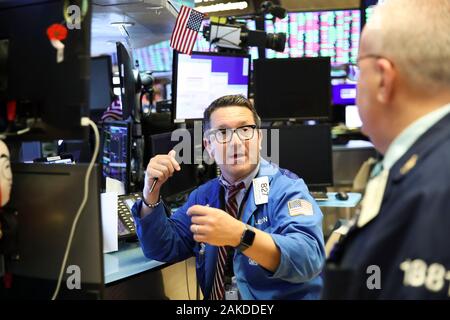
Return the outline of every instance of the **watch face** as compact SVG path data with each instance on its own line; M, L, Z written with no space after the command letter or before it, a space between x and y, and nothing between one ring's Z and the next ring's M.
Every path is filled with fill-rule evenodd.
M252 245L255 237L255 232L253 230L249 229L247 229L243 235L242 244L246 245L248 247Z

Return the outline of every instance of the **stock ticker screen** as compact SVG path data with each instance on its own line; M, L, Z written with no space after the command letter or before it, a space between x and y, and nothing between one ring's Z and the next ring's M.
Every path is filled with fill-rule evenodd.
M311 57L330 57L332 65L338 64L355 63L358 51L361 27L361 15L359 10L341 10L337 11L305 12L289 13L285 19L275 21L275 23L271 20L266 20L265 27L267 33L277 33L282 32L286 33L288 38L284 52L277 52L273 50L266 49L266 58ZM250 53L253 60L258 58L257 48L250 48ZM255 26L254 21L249 21L247 25L249 29L254 30Z
M120 181L124 183L126 190L129 176L130 148L130 131L128 123L124 122L112 122L110 123L105 123L103 128L102 151L102 158L103 176L104 178L109 177Z
M289 29L289 39L290 57L305 57L330 56L332 64L355 63L358 51L360 36L361 25L360 10L344 10L342 11L331 11L315 12L293 13L289 15L290 22Z

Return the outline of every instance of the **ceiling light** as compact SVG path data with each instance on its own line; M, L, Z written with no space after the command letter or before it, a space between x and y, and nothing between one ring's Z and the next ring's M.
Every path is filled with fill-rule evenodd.
M134 26L134 23L132 22L110 22L111 26L120 27L129 27Z
M240 1L242 2L233 2L214 4L215 5L201 6L195 7L195 10L199 11L203 13L216 12L222 11L237 10L242 10L247 8L249 4L245 1Z

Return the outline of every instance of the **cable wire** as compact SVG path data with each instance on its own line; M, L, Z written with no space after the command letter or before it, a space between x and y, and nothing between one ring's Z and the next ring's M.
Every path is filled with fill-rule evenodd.
M92 128L94 132L95 136L95 146L93 155L91 160L86 171L84 183L84 194L83 199L73 221L63 260L57 282L57 285L53 294L51 300L55 300L57 298L60 288L64 273L65 268L70 251L78 221L85 206L87 202L89 193L89 180L91 173L96 161L99 150L100 137L98 129L96 125L92 120L88 119L88 123Z

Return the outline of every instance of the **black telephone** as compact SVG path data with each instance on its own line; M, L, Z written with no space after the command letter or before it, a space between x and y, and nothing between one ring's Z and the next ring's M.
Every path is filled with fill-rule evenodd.
M137 238L134 221L132 216L131 209L134 204L137 200L141 199L142 195L141 193L131 193L133 194L121 195L118 198L118 217L119 215L118 224L118 238L121 239L128 239L128 240Z

